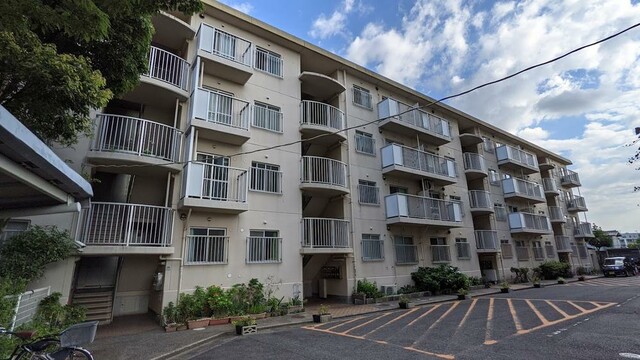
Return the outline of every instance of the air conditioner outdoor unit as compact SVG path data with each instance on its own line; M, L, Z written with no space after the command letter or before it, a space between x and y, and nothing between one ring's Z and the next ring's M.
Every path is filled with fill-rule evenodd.
M382 285L381 288L381 292L385 295L395 295L397 291L397 286L395 285Z

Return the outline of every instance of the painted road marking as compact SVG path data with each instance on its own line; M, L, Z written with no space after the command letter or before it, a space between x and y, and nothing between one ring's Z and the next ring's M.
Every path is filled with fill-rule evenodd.
M473 299L471 304L469 308L461 321L458 326L458 329L462 327L464 325L470 314L474 308L477 302L477 299Z
M520 321L513 305L512 299L507 299L508 306L513 319L514 323L517 333L521 333L523 330L522 325Z
M486 325L485 340L484 344L487 345L491 345L496 343L496 341L491 339L491 334L493 327L494 302L494 298L490 298Z

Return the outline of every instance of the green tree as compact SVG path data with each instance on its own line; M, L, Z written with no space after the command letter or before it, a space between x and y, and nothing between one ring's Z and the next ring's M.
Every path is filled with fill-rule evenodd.
M592 229L594 237L589 239L588 242L591 246L593 246L597 249L598 259L599 264L602 269L603 257L601 251L603 247L612 247L613 243L611 236L607 235L601 228L594 223Z
M0 5L0 90L0 103L44 141L49 143L56 142L66 145L76 143L79 134L88 134L91 129L90 110L104 107L112 97L124 94L136 85L140 74L146 71L148 52L153 31L151 17L161 11L178 11L190 14L203 10L200 0L100 0L88 1L52 0L1 0Z

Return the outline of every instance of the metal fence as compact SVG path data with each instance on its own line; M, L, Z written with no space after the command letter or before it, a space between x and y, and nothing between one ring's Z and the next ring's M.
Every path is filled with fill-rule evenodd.
M247 237L246 256L246 263L282 263L282 238L278 237Z
M379 194L379 189L377 186L373 186L361 184L358 185L359 195L359 204L377 205L380 203Z
M342 130L346 127L344 113L339 109L328 104L312 101L305 100L301 102L301 125L308 125L323 126L335 130Z
M151 78L161 80L177 87L183 90L188 90L188 74L190 66L187 61L176 55L156 47L151 46L149 55L148 70L145 74Z
M347 165L344 163L333 159L313 156L302 156L301 175L301 179L302 183L307 183L322 184L345 187L347 186Z
M191 235L187 235L187 239L185 255L185 263L189 265L208 264L226 264L228 260L228 244L229 236L223 236Z
M51 286L27 291L21 294L13 296L6 297L15 300L14 314L8 329L12 331L17 327L32 320L37 310L40 301L51 293Z

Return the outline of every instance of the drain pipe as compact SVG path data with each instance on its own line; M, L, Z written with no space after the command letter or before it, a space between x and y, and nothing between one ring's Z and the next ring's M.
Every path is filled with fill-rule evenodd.
M357 277L356 254L356 250L354 234L355 234L354 228L353 213L354 213L353 208L353 198L351 190L347 197L349 199L350 225L351 235L353 250L354 255L352 260L353 272L353 293L357 292ZM351 169L349 140L348 133L344 133L348 140L345 143L347 147L346 156L346 162L348 165L348 169L347 176L349 187L351 187ZM345 124L346 126L348 114L348 90L346 90L347 94L345 94L344 100L344 104ZM342 69L342 82L346 89L346 70Z
M184 264L184 259L186 244L186 240L188 228L188 225L192 211L193 210L189 208L186 219L183 222L183 231L180 261L179 273L177 290L176 299L176 304L178 304L179 297L181 289L181 285L183 276Z

